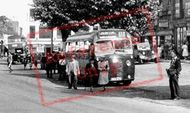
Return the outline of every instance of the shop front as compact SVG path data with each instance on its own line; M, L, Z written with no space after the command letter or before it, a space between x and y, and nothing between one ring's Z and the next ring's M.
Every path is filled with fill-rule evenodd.
M146 33L141 39L141 42L144 42L145 39L148 39L151 45L153 40L154 42L154 38L156 40L156 44L158 47L163 46L166 44L172 44L174 41L173 34L172 30L161 30L163 31L158 31L154 33L154 37L153 35L152 37L150 33Z

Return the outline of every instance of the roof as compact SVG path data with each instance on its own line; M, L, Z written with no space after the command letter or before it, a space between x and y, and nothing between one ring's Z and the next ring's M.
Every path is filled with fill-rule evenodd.
M97 35L98 31L99 32L109 31L107 32L112 31L126 31L123 29L101 29L101 30L90 32L77 33L74 35L72 35L68 37L66 42L79 41L80 40L81 42L81 40L86 41L89 40L87 41L92 40L93 40L95 35Z
M96 34L96 32L92 32L88 33L81 33L73 35L68 37L66 42L75 41L79 40L77 41L81 40L80 41L82 40L85 41L89 40L87 41L92 40L93 40L93 39Z
M8 37L10 39L16 39L21 38L19 39L23 38L24 38L24 37L17 35L13 35Z

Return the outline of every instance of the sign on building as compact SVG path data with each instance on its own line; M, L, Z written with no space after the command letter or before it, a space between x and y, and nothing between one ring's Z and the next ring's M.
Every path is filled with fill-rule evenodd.
M166 20L163 20L159 21L159 27L169 27L169 22Z
M40 53L44 53L45 52L44 47L45 46L38 46L37 48L37 52Z

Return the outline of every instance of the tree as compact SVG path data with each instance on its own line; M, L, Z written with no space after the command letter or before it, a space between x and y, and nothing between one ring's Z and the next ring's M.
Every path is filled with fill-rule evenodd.
M13 28L12 21L10 19L5 16L0 16L0 35L7 34L11 34L12 35L16 34L16 30L15 32Z
M9 25L9 23L10 19L9 19L5 16L0 16L0 34L2 35L7 32Z
M62 31L63 41L65 41L68 36L69 32L71 29L75 31L77 31L79 27L78 26L84 25L85 21L83 20L92 20L93 18L97 18L92 21L90 21L90 24L94 24L99 23L104 28L121 28L125 29L131 33L132 34L137 34L141 35L144 34L147 29L147 15L149 15L151 20L154 20L154 14L156 14L159 3L157 0L34 0L34 6L33 4L34 10L34 19L39 20L45 23L50 27L62 26L68 24L76 22L82 22L74 25L78 27L74 27L60 30ZM140 10L144 8L146 8L148 12L147 11L146 15ZM97 21L101 19L105 21ZM118 17L113 19L113 16ZM107 15L113 15L111 16L105 16ZM123 16L121 15L124 14Z

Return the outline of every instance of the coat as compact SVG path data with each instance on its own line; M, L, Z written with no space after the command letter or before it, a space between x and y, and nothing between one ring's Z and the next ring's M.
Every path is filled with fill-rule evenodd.
M98 84L101 85L105 85L109 83L109 75L108 77L109 73L109 65L108 61L102 61L98 62L98 64L99 75Z
M181 62L179 58L177 57L176 57L171 60L169 70L168 68L167 72L169 76L179 75L181 70L182 70L181 66Z
M74 59L73 61L70 61L67 63L66 70L67 75L71 75L71 72L73 72L75 76L80 75L79 61L78 63L78 61Z
M92 63L88 63L85 68L85 72L87 76L92 77L93 76L97 76L98 74L97 68L98 70L98 68L96 63L92 64L95 66L93 68L91 64Z

